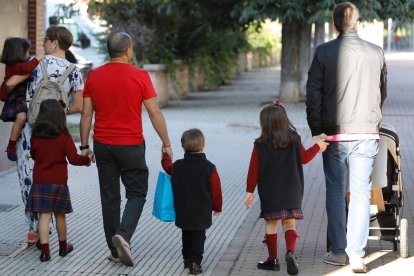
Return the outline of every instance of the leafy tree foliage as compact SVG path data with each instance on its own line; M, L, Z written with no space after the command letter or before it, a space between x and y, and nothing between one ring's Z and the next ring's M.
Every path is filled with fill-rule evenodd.
M135 54L139 63L165 63L169 69L174 69L174 60L178 59L188 63L196 64L202 67L207 75L207 80L211 82L212 86L217 86L230 78L231 68L235 63L239 52L247 46L244 34L240 29L238 21L231 17L231 11L238 0L197 0L193 1L179 0L107 0L103 3L91 1L90 10L98 14L106 20L111 31L126 31L133 37Z
M280 95L284 100L291 101L297 101L300 97L304 95L304 80L306 76L307 65L309 61L308 55L311 43L309 37L310 27L312 23L319 22L330 22L334 5L344 1L324 0L317 1L303 0L292 0L288 1L280 0L245 0L235 7L231 14L238 19L240 24L248 25L257 20L262 21L269 18L274 20L279 19L282 23L282 69ZM375 19L383 20L389 18L397 19L401 22L412 22L414 15L414 0L356 0L352 2L356 4L360 11L360 17L362 20L371 21ZM300 46L296 47L299 42Z
M143 62L173 64L174 59L181 59L188 63L196 64L204 69L213 83L218 84L225 82L228 78L239 53L247 47L245 31L251 36L249 26L253 24L256 29L260 29L260 23L267 19L279 20L282 24L282 82L280 92L282 97L289 101L297 101L303 93L306 74L310 60L311 30L311 23L318 23L322 27L324 22L330 22L334 5L342 1L332 0L242 0L192 0L108 0L97 2L91 0L90 9L105 18L112 31L125 31L132 35L135 43L135 51L138 62ZM360 10L360 16L362 20L371 21L375 19L381 20L392 18L402 22L412 21L414 16L414 0L356 0L352 2L357 5Z

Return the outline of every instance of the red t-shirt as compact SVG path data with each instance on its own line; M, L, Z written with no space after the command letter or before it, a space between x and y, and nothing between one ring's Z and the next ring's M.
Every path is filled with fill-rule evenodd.
M56 138L32 138L31 142L30 155L34 161L33 176L33 184L67 184L68 175L67 166L68 165L67 158L70 164L79 166L84 165L88 165L90 161L89 157L78 155L77 152L76 147L71 136L63 133Z
M142 106L143 100L156 97L156 93L153 86L148 72L135 67L126 63L110 62L90 72L83 93L83 98L91 98L95 113L94 134L94 140L104 144L117 145L133 145L142 144L144 140L142 126Z

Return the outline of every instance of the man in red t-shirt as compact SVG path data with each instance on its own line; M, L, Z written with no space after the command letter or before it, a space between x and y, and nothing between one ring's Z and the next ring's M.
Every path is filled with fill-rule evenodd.
M129 35L123 32L111 34L107 42L107 48L111 61L90 72L83 93L84 98L80 129L82 153L86 154L89 150L88 140L93 114L95 112L94 135L94 151L98 169L104 228L107 243L111 253L108 258L112 261L122 263L128 266L134 266L129 247L130 241L138 223L145 201L148 188L148 170L145 159L145 145L142 126L142 104L144 104L153 126L163 143L162 150L172 157L172 151L165 121L156 101L156 94L148 73L129 64L133 55L132 41ZM120 219L120 176L125 187L127 200L121 221Z

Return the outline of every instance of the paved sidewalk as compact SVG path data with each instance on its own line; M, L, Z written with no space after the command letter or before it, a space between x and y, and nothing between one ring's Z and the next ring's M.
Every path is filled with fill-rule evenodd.
M187 101L173 101L163 111L167 121L176 160L184 156L180 144L180 138L183 131L191 127L199 127L206 135L206 153L209 159L216 164L222 181L224 206L222 216L213 219L213 227L208 231L203 264L205 275L211 275L212 271L248 213L243 204L247 168L254 139L258 132L258 116L261 103L271 100L277 90L276 81L280 71L273 69L251 71L231 85L224 86L220 91L191 94ZM132 269L118 264L113 264L106 260L109 253L106 246L102 227L100 201L96 166L86 167L69 167L69 185L75 213L68 215L68 238L75 246L73 253L62 259L57 254L57 242L56 233L52 235L51 244L52 260L48 263L40 263L38 259L39 252L33 247L13 258L0 256L0 275L19 275L24 274L39 275L59 273L77 274L134 275L187 275L188 271L183 270L181 255L181 232L171 223L161 223L151 216L156 178L161 167L160 160L161 143L145 114L144 119L144 133L146 138L147 162L150 169L149 190L145 207L135 235L132 240L132 251L136 264ZM15 209L0 213L0 220L3 224L0 230L0 242L25 242L27 230L22 221L24 207L21 202L16 173L10 173L0 177L1 188L0 203L18 205ZM79 116L73 116L70 120L79 120Z
M213 219L213 226L208 231L203 263L204 275L267 275L255 268L257 261L266 257L266 249L261 242L264 233L262 220L258 220L258 203L251 211L246 210L243 202L245 194L245 182L253 141L260 133L258 117L262 103L271 101L277 93L280 72L278 68L256 69L245 73L231 84L213 92L192 93L187 101L173 101L163 111L166 118L176 159L184 156L180 146L180 138L183 131L191 127L199 127L206 136L206 155L217 167L222 181L223 195L223 212L221 216ZM32 246L14 257L0 256L0 275L189 275L182 266L180 231L171 223L161 223L151 216L156 179L160 166L160 150L161 144L146 115L143 115L147 150L146 157L150 169L149 190L145 207L136 232L132 240L132 252L136 265L132 269L105 260L109 253L104 240L96 166L86 167L70 167L69 184L75 213L68 216L68 240L74 243L75 251L64 258L60 258L57 253L57 238L54 232L51 238L52 261L41 264L38 259L39 252ZM297 225L301 236L297 246L301 275L347 275L347 267L339 269L323 264L320 260L325 248L326 232L326 216L324 210L324 190L320 155L305 168L306 189L303 204L306 218ZM412 125L414 114L411 110L414 100L410 93L413 86L414 61L389 61L390 81L389 97L384 108L385 120L396 127L401 138L403 161L406 207L404 213L409 222L409 229L413 229L413 175L408 169L413 163L413 131L407 126ZM4 210L0 209L0 243L24 243L28 229L23 224L23 210L16 173L0 174L0 205L9 204L11 208ZM373 261L369 263L370 275L378 275L390 271L409 276L409 268L414 269L413 258L402 260L394 252L382 251L392 249L391 243L369 242L368 254ZM311 139L304 113L304 103L286 105L292 123L297 127L306 146L310 146ZM285 251L283 239L279 238L278 256L284 256ZM286 275L286 268L281 257L282 271L268 274L273 275ZM413 245L414 236L411 231L409 244ZM70 121L78 121L80 116L72 116Z

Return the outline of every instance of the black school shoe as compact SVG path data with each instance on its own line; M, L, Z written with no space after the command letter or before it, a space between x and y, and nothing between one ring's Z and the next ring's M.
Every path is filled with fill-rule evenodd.
M39 258L41 262L46 262L50 260L51 258L50 254L44 254L42 253Z
M189 269L191 267L191 263L192 263L190 259L184 259L184 269Z
M280 269L279 260L277 259L273 259L275 260L268 260L264 262L260 262L257 264L257 268L259 269L266 270L275 271L279 271Z
M59 249L59 256L64 257L69 253L73 251L73 245L71 243L67 243L66 249Z
M203 273L203 271L201 265L197 264L193 262L192 264L191 262L190 270L190 274L195 275Z
M287 265L287 273L290 275L297 275L299 271L298 269L298 265L297 260L295 256L292 251L288 251L286 254L285 260Z
M40 239L38 239L35 244L37 249L40 250L41 250L41 246Z

